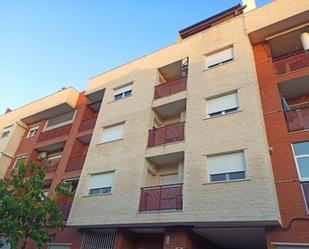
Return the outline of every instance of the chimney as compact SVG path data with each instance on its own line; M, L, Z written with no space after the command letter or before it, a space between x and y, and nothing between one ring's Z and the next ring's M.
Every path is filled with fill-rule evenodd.
M254 0L242 0L243 4L243 6L245 6L247 7L243 10L246 12L250 11L256 8L256 1Z

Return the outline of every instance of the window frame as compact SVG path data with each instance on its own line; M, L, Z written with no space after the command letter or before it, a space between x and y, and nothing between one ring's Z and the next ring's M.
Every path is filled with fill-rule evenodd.
M115 170L110 170L112 171L108 171L99 173L90 174L90 178L88 186L88 190L87 195L89 196L104 195L108 194L112 194L113 183L115 174ZM91 186L91 177L98 175L103 175L105 174L112 174L111 186L109 187L94 188L90 188ZM91 193L92 190L99 190L99 193ZM104 192L103 190L109 188L109 190L108 192Z
M232 45L226 46L224 47L211 52L205 54L205 64L206 70L209 70L220 66L227 63L235 60L235 48L234 44L230 44ZM224 51L229 49L232 49L232 58L227 60L222 61L219 63L209 66L208 65L208 60L209 56L211 56Z
M206 118L212 118L224 116L230 114L239 112L241 110L240 106L240 102L239 89L232 91L206 98L205 100L206 102ZM223 97L230 95L233 95L231 94L236 94L237 98L237 102L238 106L239 107L227 109L220 111L212 113L209 113L208 110L209 101ZM233 109L237 109L233 111L229 111ZM218 114L216 115L211 115L213 114Z
M13 126L8 126L4 128L2 129L4 130L2 130L0 138L6 138L10 135L12 127Z
M113 101L119 101L128 97L132 96L133 91L133 87L134 81L133 81L131 82L130 82L126 84L113 88ZM130 85L131 87L131 89L129 90L123 91L117 94L115 94L115 91L118 91L122 89L123 88L129 87ZM120 98L116 97L119 96L120 96Z
M208 182L212 183L221 182L239 181L248 179L248 174L246 160L245 151L243 150L237 150L239 151L223 152L225 153L207 155L206 157L207 159L207 166ZM241 153L243 154L244 164L244 170L242 171L226 172L215 174L210 174L209 165L209 158L214 157L222 156L232 154L239 154L237 153ZM244 175L244 177L243 178L231 179L231 177L230 175L234 173L243 173ZM212 176L214 176L215 175L224 175L225 179L223 180L212 180Z
M39 128L40 126L39 125L35 125L35 126L30 127L27 135L26 138L30 138L36 136ZM31 134L34 130L34 134L32 136Z
M17 156L15 159L13 164L11 170L15 170L19 169L19 162L17 161L21 160L25 160L26 159L26 155L20 155L22 156Z
M301 141L293 143L291 145L294 158L299 179L302 182L307 182L309 181L309 177L303 178L302 179L301 174L298 162L298 160L296 159L301 158L309 158L309 154L299 155L301 156L297 155L296 154L294 147L294 144L307 142L309 145L309 141Z
M305 178L303 178L301 177L301 173L299 167L298 160L296 159L301 158L309 158L309 154L305 154L300 156L297 156L294 148L294 144L307 142L308 144L309 142L309 141L297 141L299 142L291 143L291 146L293 154L296 167L297 173L299 178L301 190L303 197L306 210L307 214L309 214L309 202L307 202L306 194L305 193L303 183L309 182L309 177Z
M77 184L75 190L74 189L73 191L74 187L72 182L72 189L70 191L73 193L75 193L77 189L79 182L80 178L78 177L74 177L72 178L68 178L63 180L63 182L70 182L77 181Z
M99 142L99 144L103 144L113 142L124 139L125 130L125 126L126 122L124 120L123 122L119 122L114 124L102 127L102 130ZM103 141L104 131L105 133L107 129L112 128L117 126L121 126L123 127L122 136L118 138L111 140Z

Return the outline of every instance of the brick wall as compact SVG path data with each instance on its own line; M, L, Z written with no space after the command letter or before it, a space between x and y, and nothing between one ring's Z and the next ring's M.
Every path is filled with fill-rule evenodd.
M306 68L279 76L276 75L267 44L263 43L255 46L254 50L257 73L262 103L264 117L269 147L273 148L273 154L271 158L280 211L282 219L282 228L267 228L267 236L268 248L275 248L270 242L291 242L300 243L309 242L309 217L307 214L304 200L292 150L291 144L295 142L309 140L309 131L305 131L288 133L283 110L281 104L280 94L277 86L281 82L304 76L309 74L309 68Z

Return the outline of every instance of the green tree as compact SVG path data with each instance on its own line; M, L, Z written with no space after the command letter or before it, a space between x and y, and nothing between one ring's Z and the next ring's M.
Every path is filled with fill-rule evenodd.
M42 244L50 242L54 239L56 232L64 227L63 217L56 200L45 196L42 190L44 182L46 167L31 162L25 166L22 160L20 160L18 169L11 172L11 177L8 179L0 179L0 235L10 243L13 249L17 248L18 243L22 243L22 248L26 248L27 243L27 239L35 241L38 248L42 248ZM63 187L57 187L58 192L66 192L66 185ZM50 228L53 228L53 234Z

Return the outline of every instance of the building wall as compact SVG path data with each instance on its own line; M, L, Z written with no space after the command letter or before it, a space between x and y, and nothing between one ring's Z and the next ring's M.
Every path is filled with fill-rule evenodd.
M189 38L141 58L137 60L91 79L86 92L90 93L105 88L105 94L100 112L69 220L69 225L104 225L171 222L255 222L278 224L279 218L268 150L264 129L254 65L252 48L245 32L243 16L239 16ZM152 125L151 109L154 91L158 78L157 68L169 64L189 56L189 69L186 95L187 99L185 133L185 142L182 142L146 149L148 132ZM183 197L183 212L138 213L140 190L146 183L146 166L145 157L179 151L185 151ZM206 155L241 150L242 148L245 152L248 179L240 181L224 183L209 183L208 179ZM240 105L241 111L222 117L206 119L206 98L239 89ZM113 182L112 194L88 197L90 174L108 171L115 170ZM205 69L205 54L221 49L232 44L235 48L235 60L209 70ZM124 139L100 145L102 127L125 121ZM113 89L134 80L132 96L120 101L113 101Z
M0 138L0 152L2 152L0 155L0 162L1 160L0 169L0 178L4 177L4 176L11 161L24 135L25 131L25 127L24 125L19 123L20 122L16 122L12 127L8 137Z
M22 119L56 107L62 105L66 105L74 108L76 104L79 93L72 87L68 88L60 91L33 102L17 109L4 114L0 115L0 133L5 128L12 125L12 129L8 137L0 138L0 152L3 152L5 155L1 153L0 156L1 163L0 168L0 178L4 176L10 164L11 160L5 159L1 159L3 157L14 156L19 145L24 135L24 132L27 128L27 124L21 121Z
M274 0L260 7L246 13L246 23L247 31L249 34L261 29L266 28L264 35L273 35L272 30L273 29L269 29L270 25L274 25L274 27L278 30L282 28L283 22L287 22L288 18L302 13L303 15L308 17L309 6L309 2L305 0L297 0L293 1L289 0ZM289 23L290 27L298 25L297 23L290 20Z
M57 168L54 172L46 172L45 180L52 182L49 191L49 196L55 199L59 204L71 203L74 197L60 197L55 191L56 186L65 179L80 177L81 169L67 172L66 168L71 157L82 156L87 154L88 145L84 145L76 139L85 136L91 136L93 130L78 131L82 121L88 118L97 115L86 106L90 103L83 93L79 93L77 98L73 97L75 100L74 107L76 108L76 112L69 134L55 137L42 141L39 140L40 135L44 130L47 119L43 119L32 124L23 124L20 120L31 115L37 115L37 113L29 112L29 107L28 105L19 109L11 111L0 118L0 124L7 124L15 119L14 124L8 137L0 139L1 146L5 147L5 151L11 153L9 157L0 157L1 166L7 165L7 171L4 166L1 168L6 177L10 176L11 169L14 164L16 158L20 156L26 156L25 161L26 165L31 160L40 164L43 162L37 160L38 149L54 145L60 142L65 142L60 162ZM83 233L77 229L65 227L62 231L58 231L55 239L52 243L71 244L73 249L80 248ZM40 126L35 136L29 138L27 136L29 129L34 126ZM45 99L43 98L35 105L42 104L41 108L44 108ZM29 240L28 249L36 247L33 242ZM73 101L61 99L65 97L62 92L59 101ZM56 98L54 98L55 104L59 104L55 101L59 98L56 93ZM49 115L53 117L53 110L51 109ZM46 100L48 104L51 100L48 96ZM73 99L69 95L66 98ZM53 109L53 105L48 107ZM43 109L33 109L41 111ZM46 249L48 246L44 245Z
M279 76L276 76L267 43L261 43L253 47L254 51L261 98L263 107L264 117L268 140L269 147L273 148L273 155L271 156L273 171L282 221L282 227L274 228L267 228L267 234L268 248L276 248L270 243L274 242L309 243L309 220L299 179L292 150L292 143L309 140L309 131L303 131L288 133L283 109L281 103L280 94L278 88L278 83L304 76L309 74L309 68L307 68Z

